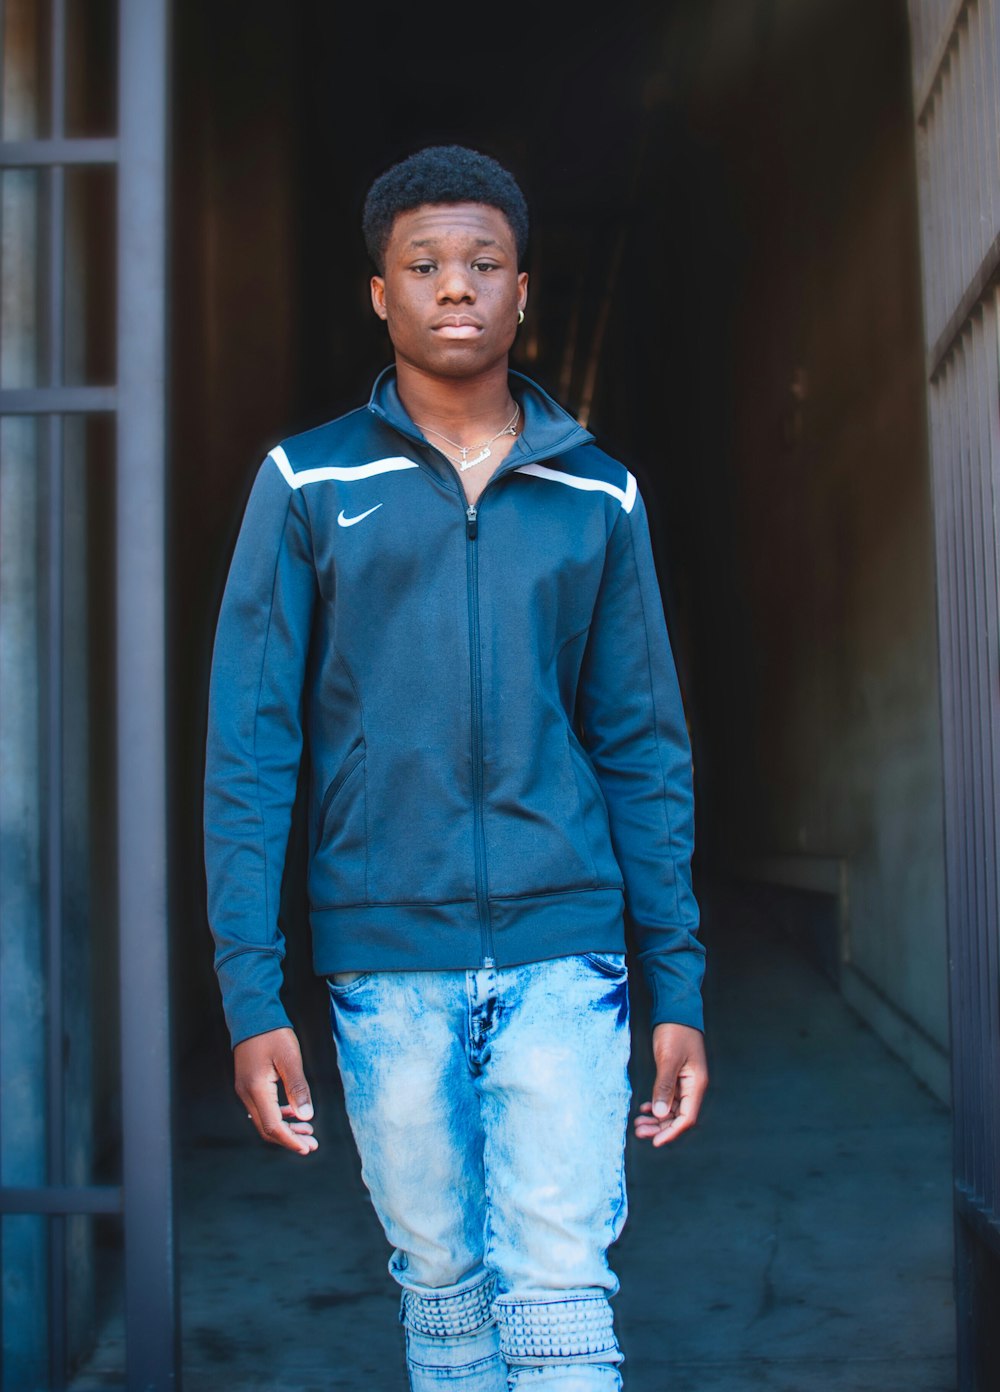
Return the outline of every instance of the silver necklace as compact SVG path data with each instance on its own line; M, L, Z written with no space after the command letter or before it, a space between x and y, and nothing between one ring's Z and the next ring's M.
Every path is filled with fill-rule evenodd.
M421 430L436 435L461 453L461 460L447 456L462 472L482 462L491 456L490 446L501 437L516 435L520 409L519 403L516 403L514 414L503 428L487 440L478 445L464 446L431 427L415 422ZM472 459L468 456L474 451L478 451Z

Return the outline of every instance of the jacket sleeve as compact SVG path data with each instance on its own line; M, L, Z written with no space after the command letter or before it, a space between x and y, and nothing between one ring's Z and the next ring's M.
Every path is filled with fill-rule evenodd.
M577 711L582 741L593 762L607 804L613 847L624 878L626 909L634 925L640 960L652 993L652 1024L671 1022L703 1028L701 989L705 950L696 935L700 916L690 881L694 820L690 745L654 567L645 508L638 494L630 513L622 509L610 533L603 576L582 665Z
M280 999L284 942L278 923L281 884L302 747L302 693L316 593L316 579L307 517L300 493L290 488L270 456L262 463L249 499L228 576L217 627L210 682L205 785L205 846L209 919L216 946L215 965L233 1045L250 1036L290 1024Z

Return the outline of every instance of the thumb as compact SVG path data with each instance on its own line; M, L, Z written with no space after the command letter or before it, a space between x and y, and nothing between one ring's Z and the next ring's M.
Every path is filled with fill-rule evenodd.
M655 1117L662 1119L669 1115L673 1104L677 1079L677 1072L676 1065L671 1062L658 1065L652 1100L652 1112Z
M310 1120L314 1113L309 1086L305 1077L300 1050L297 1039L293 1036L284 1046L274 1062L284 1087L286 1095L299 1120Z

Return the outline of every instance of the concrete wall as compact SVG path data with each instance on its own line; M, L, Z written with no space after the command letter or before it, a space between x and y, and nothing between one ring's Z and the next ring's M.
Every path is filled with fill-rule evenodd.
M906 30L902 5L799 3L754 7L766 21L751 35L743 73L730 70L724 96L709 92L708 106L731 186L733 262L720 268L730 294L726 411L731 412L725 545L729 552L725 646L698 638L701 673L719 692L707 741L718 742L707 792L714 863L819 890L832 887L844 867L841 986L850 1001L939 1094L947 1093L947 1015L940 747L933 564L923 388L916 205ZM732 6L715 6L720 34Z

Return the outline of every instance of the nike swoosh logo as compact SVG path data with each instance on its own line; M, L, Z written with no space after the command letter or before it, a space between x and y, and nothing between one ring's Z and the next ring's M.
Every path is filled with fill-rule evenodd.
M361 521L383 505L379 503L366 511L356 516L350 518L346 517L343 509L339 512L337 520L340 526L345 527L351 526Z

